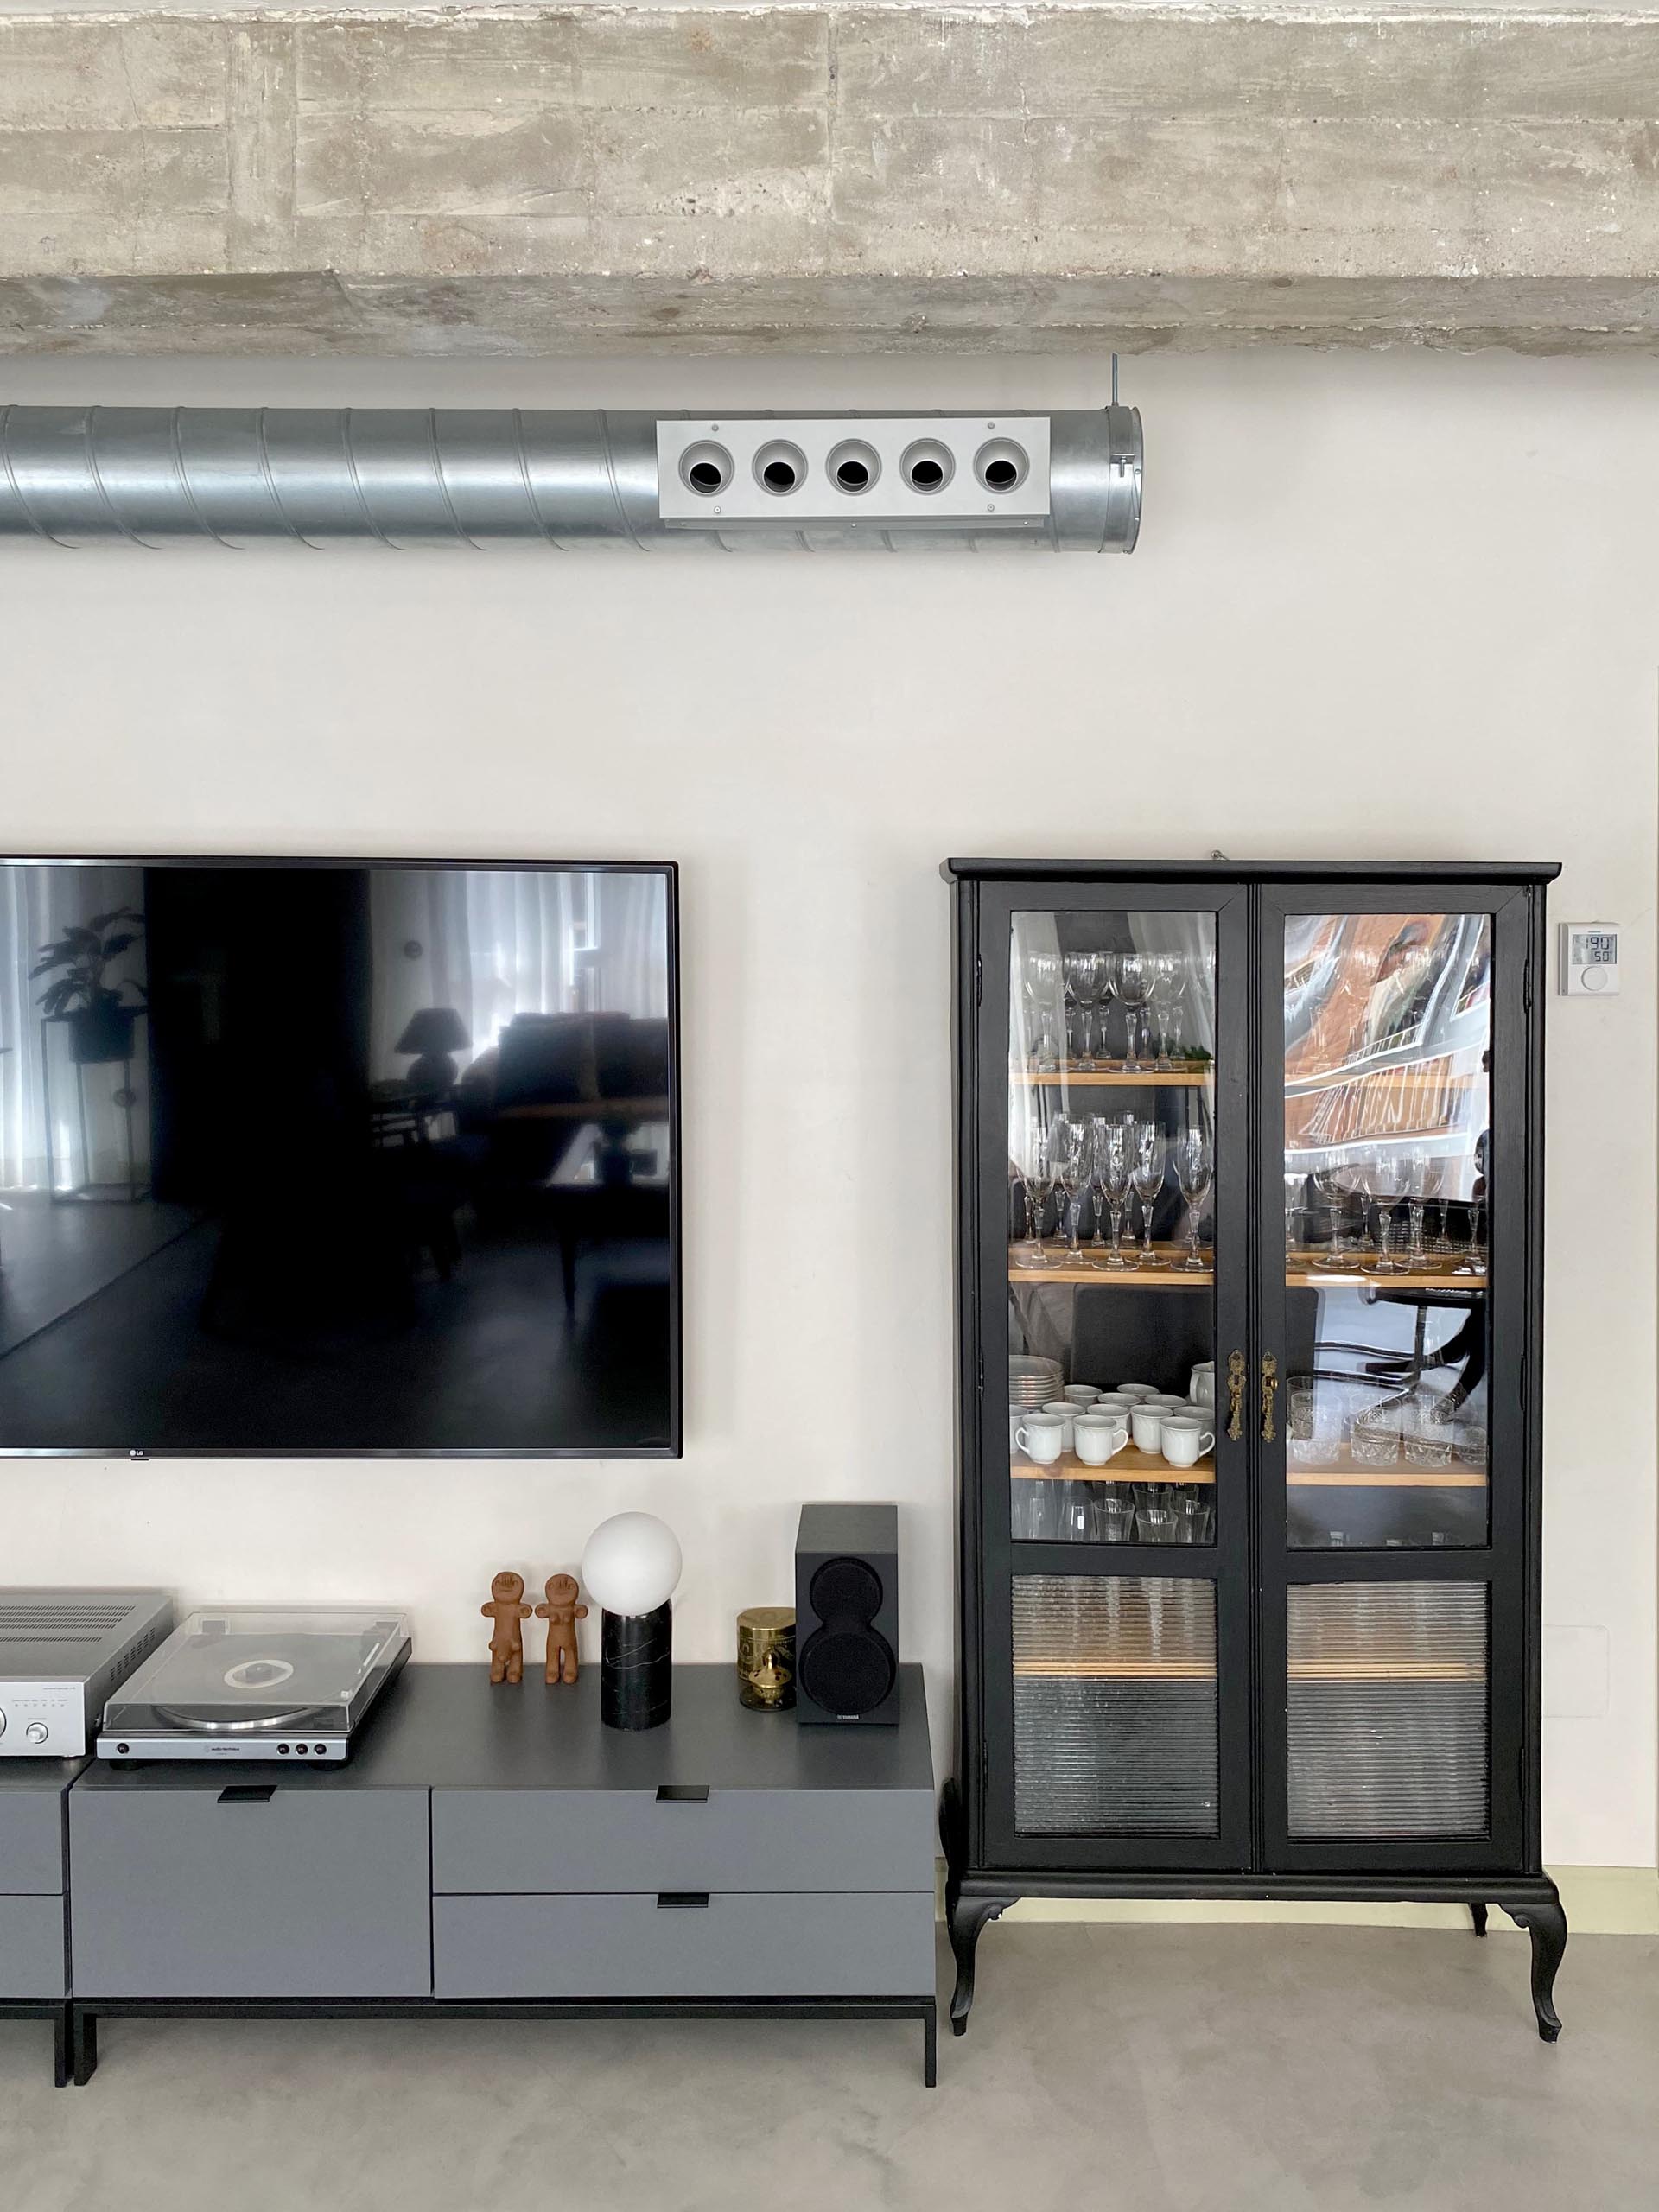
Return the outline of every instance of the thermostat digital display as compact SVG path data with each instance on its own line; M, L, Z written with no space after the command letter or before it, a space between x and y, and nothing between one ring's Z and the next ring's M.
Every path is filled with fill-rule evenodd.
M1617 926L1604 923L1562 924L1560 931L1560 989L1562 995L1617 995L1619 990L1619 933Z

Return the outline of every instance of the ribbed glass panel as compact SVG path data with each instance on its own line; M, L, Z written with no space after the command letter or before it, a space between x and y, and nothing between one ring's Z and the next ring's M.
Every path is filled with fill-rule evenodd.
M1023 1834L1213 1834L1217 1831L1218 1783L1215 1585L1208 1580L1033 1575L1013 1581L1015 1824Z
M1484 1584L1416 1583L1294 1585L1288 1590L1288 1833L1298 1838L1402 1838L1481 1835L1489 1827L1488 1595Z

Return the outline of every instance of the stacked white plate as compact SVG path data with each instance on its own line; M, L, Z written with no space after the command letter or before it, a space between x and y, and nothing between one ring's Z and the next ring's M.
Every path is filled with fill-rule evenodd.
M1008 1405L1032 1411L1060 1396L1064 1382L1063 1369L1059 1361L1037 1355L1009 1355Z

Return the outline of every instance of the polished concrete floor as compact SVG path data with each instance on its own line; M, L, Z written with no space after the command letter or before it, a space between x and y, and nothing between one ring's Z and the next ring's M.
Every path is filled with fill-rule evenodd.
M940 2088L922 2089L918 2028L896 2024L107 2023L98 2077L83 2091L53 2091L43 2027L0 2023L0 2202L10 2212L1332 2212L1408 2206L1414 2212L1638 2212L1659 2198L1659 1939L1582 1937L1571 1945L1556 1993L1566 2031L1553 2050L1535 2037L1523 1938L1371 1929L994 1926L982 1941L979 1998L966 2039L942 2038Z

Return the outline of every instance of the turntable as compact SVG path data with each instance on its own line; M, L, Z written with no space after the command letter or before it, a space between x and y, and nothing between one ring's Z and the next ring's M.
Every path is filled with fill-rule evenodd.
M355 1728L410 1655L408 1618L392 1609L232 1606L194 1611L109 1700L96 1746L99 1758L131 1760L303 1760L307 1764L346 1759Z

